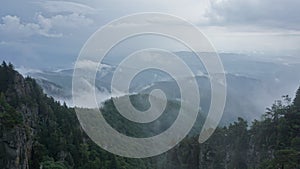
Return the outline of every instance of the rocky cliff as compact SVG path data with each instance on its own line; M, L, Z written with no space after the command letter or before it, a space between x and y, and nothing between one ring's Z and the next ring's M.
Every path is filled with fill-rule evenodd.
M29 168L29 163L31 156L34 135L36 134L35 128L38 121L39 112L38 105L33 103L37 94L41 94L42 93L41 89L36 87L34 81L29 78L24 79L20 74L13 70L12 65L2 65L1 70L1 84L0 89L1 97L0 110L1 114L0 129L0 158L0 168L21 169L25 169Z

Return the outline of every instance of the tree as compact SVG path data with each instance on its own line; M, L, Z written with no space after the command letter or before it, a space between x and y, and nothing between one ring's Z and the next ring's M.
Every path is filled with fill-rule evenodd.
M41 163L41 167L39 168L46 169L67 169L67 167L61 162L57 162L50 160L52 161L45 161Z
M9 66L8 64L9 69L14 70L14 68L13 64L9 62Z
M5 68L7 67L7 65L5 61L3 61L1 66Z
M5 96L1 91L0 96L0 124L2 124L6 127L12 128L16 126L17 125L21 125L23 120L23 118L20 112L17 111L11 106L6 102Z
M293 103L295 107L299 112L300 108L300 86L296 93L295 99L294 99Z
M298 168L299 166L298 161L299 155L297 151L290 149L282 149L284 150L279 150L275 152L275 158L272 160L271 161L269 165L269 168L276 168L287 169L291 169Z

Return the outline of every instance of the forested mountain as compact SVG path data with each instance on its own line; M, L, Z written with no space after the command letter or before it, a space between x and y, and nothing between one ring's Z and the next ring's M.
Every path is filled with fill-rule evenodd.
M300 169L300 88L298 89L295 99L291 100L288 96L283 97L283 101L277 101L269 108L260 120L255 120L251 124L241 118L237 118L237 121L225 127L219 128L207 142L199 145L197 135L191 135L185 139L173 149L168 152L156 157L143 159L130 159L117 156L103 150L91 141L81 128L77 119L74 109L66 106L45 95L34 79L28 77L24 78L14 70L13 65L4 63L0 66L0 168L7 169L36 169L40 168L47 169L64 169L68 168L83 169L153 169L274 169ZM106 118L117 129L122 127L122 116L116 116L117 112L111 101L107 100L104 104L103 110ZM131 127L131 131L133 135L138 129ZM170 107L176 109L177 104L171 103Z

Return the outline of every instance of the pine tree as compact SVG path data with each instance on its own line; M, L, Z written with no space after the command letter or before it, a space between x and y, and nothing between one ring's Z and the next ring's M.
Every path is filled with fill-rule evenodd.
M5 68L7 67L7 65L5 61L3 61L1 66Z
M294 105L297 110L300 110L300 86L298 90L297 90L295 98L293 102Z

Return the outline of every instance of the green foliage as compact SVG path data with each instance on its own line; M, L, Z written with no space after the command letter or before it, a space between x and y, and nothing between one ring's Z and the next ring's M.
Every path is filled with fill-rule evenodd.
M49 161L45 161L41 163L41 168L46 169L69 169L61 162Z
M299 163L299 159L300 157L299 152L296 151L292 149L283 149L281 150L277 150L275 153L274 158L270 160L266 160L261 166L261 168L272 169L276 168L287 169L295 169L300 167Z
M4 60L1 66L0 64L0 92L3 92L7 90L9 86L10 86L14 83L14 79L16 71L14 69L11 63L9 63L9 67Z
M47 169L99 169L195 169L199 168L214 169L246 169L251 168L272 169L276 168L287 169L295 169L300 168L300 110L299 112L300 87L298 90L295 98L292 104L290 103L291 99L287 96L283 96L284 101L276 101L267 111L263 116L262 120L255 120L249 127L247 121L239 117L237 121L223 128L217 128L215 132L209 140L199 146L198 139L198 135L193 134L184 139L180 144L170 151L159 156L145 159L130 159L117 156L105 151L91 141L82 129L77 119L74 109L68 107L43 94L42 90L37 84L34 79L28 77L21 82L16 82L16 77L20 76L13 70L13 66L4 62L0 67L0 119L1 129L11 129L18 126L26 131L26 136L31 138L33 142L32 146L31 157L29 163L29 168L36 169L40 168ZM171 110L177 109L179 105L175 103L168 103L167 110L162 116L158 123L151 124L158 128L154 130L145 130L150 126L145 126L139 127L133 124L128 124L124 130L124 124L128 122L118 114L110 99L104 105L102 110L105 118L115 129L129 135L142 135L145 131L154 135L163 131L168 128L176 118L176 115L170 115ZM135 97L130 97L133 102L141 101L145 100L146 96L142 94L141 98ZM145 107L139 107L143 110L149 103L145 103ZM23 114L31 112L29 117ZM20 110L27 111L21 113ZM16 90L21 91L17 94ZM1 157L6 155L2 153Z
M300 86L296 93L295 99L294 99L293 103L297 110L300 111Z
M16 111L15 109L6 102L6 99L3 93L0 93L0 125L4 125L5 127L12 128L18 125L22 124L23 118L21 113Z

